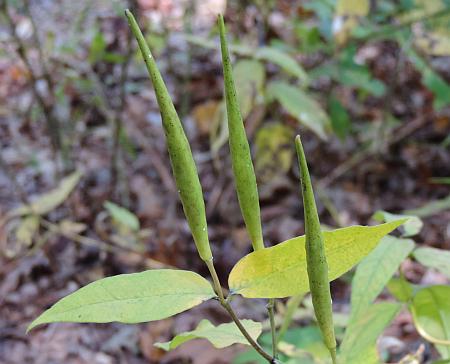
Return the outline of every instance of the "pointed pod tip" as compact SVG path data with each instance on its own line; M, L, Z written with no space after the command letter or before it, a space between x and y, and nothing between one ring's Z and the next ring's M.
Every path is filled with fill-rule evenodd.
M225 22L222 14L220 12L218 15L218 20L219 32L222 38L223 34L224 36L225 30Z
M135 20L134 16L131 11L128 8L124 10L124 12L125 16L130 24L134 22L132 21L136 21Z
M303 148L300 135L298 135L300 134L296 135L295 140L295 144L297 152L299 155L304 153L299 153L303 151Z

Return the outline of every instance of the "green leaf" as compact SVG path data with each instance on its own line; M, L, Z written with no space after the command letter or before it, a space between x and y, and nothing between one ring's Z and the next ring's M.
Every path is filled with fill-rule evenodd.
M261 97L265 81L265 70L263 64L255 60L247 59L238 61L233 68L233 74L235 82L236 92L239 103L241 113L244 120L247 117L255 105L258 101L258 96L261 100Z
M423 227L423 221L419 217L410 215L398 214L393 214L382 210L378 210L373 216L374 219L381 222L388 222L397 220L401 218L406 218L408 219L401 228L403 232L403 237L410 237L416 235L420 232Z
M309 286L306 268L305 237L300 236L263 250L251 253L240 260L231 271L229 278L229 287L233 292L249 298L279 298L297 295L309 291ZM376 226L354 226L332 231L324 231L325 247L329 270L329 280L334 280L349 270L363 258L372 251L381 238L402 224L405 219Z
M88 61L92 64L102 60L104 56L106 49L106 42L104 37L101 31L97 30L92 40L90 50L89 49Z
M450 195L445 198L429 202L422 206L418 208L404 211L405 214L411 215L415 215L421 217L426 217L434 215L441 212L441 211L450 209Z
M323 341L323 337L320 329L316 326L307 326L305 327L299 327L289 330L286 334L285 338L282 342L292 345L295 349L300 350L308 353L320 361L325 361L329 356L329 351L325 345Z
M329 118L318 102L309 96L309 95L299 88L281 81L270 82L267 88L267 96L268 100L278 100L286 111L298 120L302 124L311 130L322 139L327 139L328 134L331 129L331 123Z
M445 184L450 185L450 177L435 177L430 179L431 182L437 184Z
M140 224L138 218L133 213L126 209L116 204L109 201L104 202L104 206L108 211L113 220L118 224L122 225L134 231L138 231L140 228Z
M401 264L414 248L415 244L411 239L401 239L390 236L385 236L375 249L365 258L361 262L358 266L352 282L351 301L351 315L350 322L355 318L359 317L361 313L367 309L373 301L380 293Z
M362 314L347 327L344 339L341 345L340 358L340 362L347 364L361 364L362 354L365 353L374 346L378 337L390 323L400 310L403 305L396 303L383 302L369 306Z
M332 96L329 100L328 105L331 120L332 128L335 133L341 140L345 140L345 139L349 133L351 126L350 119L349 115L347 111L341 103L336 97Z
M223 348L235 344L239 344L250 345L246 339L233 322L222 324L215 326L210 322L204 318L199 324L195 330L179 334L173 338L170 342L160 343L156 343L155 346L167 351L172 350L184 343L194 339L206 339L211 342L214 347L219 348ZM254 340L258 338L262 331L262 324L251 320L241 320L241 322Z
M407 302L411 300L414 294L414 286L403 278L398 278L394 277L388 282L387 287L389 291L395 298L401 302Z
M277 65L287 72L295 76L300 80L306 84L308 83L308 76L304 70L296 60L286 53L276 48L270 47L263 47L258 49L257 49L254 55L255 58L267 61Z
M409 46L404 46L406 47L402 47L406 52L409 58L414 65L422 74L422 81L425 86L434 94L435 98L433 104L434 108L438 110L450 105L450 85L437 73L432 69L424 59Z
M436 285L421 290L416 294L410 307L411 312L413 317L414 323L420 335L427 340L435 344L447 346L447 349L450 354L450 286Z
M21 216L31 214L44 215L53 210L64 202L73 190L79 181L83 173L77 171L62 179L58 187L51 191L40 196L29 205L24 205L20 206L9 213L7 215L13 217L16 216Z
M345 364L361 364L361 363L368 364L381 364L382 362L375 343L375 344L368 346L364 349L359 350L359 352L354 355L349 361L348 363L346 362Z
M56 322L90 322L103 323L110 322L135 323L159 320L169 317L193 307L215 296L213 289L208 281L196 273L190 271L162 269L164 270L151 270L138 273L119 275L98 280L86 286L63 298L33 321L28 328L28 331L41 324Z
M423 265L427 267L433 268L450 278L450 251L428 247L421 247L414 250L413 255L416 260Z
M295 59L285 52L279 49L272 47L253 48L245 45L229 44L229 52L245 57L248 57L263 61L272 63L280 67L283 71L296 77L306 85L308 82L308 77L306 73L299 63ZM186 34L183 36L189 43L206 48L216 50L217 46L216 42L200 37Z

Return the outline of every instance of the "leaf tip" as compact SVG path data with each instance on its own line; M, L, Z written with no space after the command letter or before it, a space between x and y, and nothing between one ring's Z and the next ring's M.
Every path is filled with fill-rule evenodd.
M26 329L26 334L29 334L31 330L32 330L37 326L41 324L40 319L41 316L40 316L34 320L30 323Z
M404 224L412 218L413 217L405 217L407 218L403 218L396 220L392 221L393 225L395 225L395 228L397 228Z
M166 351L170 351L171 347L170 349L170 343L172 342L168 341L170 342L158 342L154 344L155 347L162 350Z

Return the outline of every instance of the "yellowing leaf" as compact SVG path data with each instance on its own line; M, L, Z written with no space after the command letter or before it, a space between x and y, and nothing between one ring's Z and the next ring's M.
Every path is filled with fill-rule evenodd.
M306 266L305 237L301 236L286 241L273 247L251 253L239 261L232 270L229 277L229 286L233 293L237 293L249 298L279 298L297 295L309 291L309 286ZM325 249L329 270L328 274L330 281L337 278L349 270L375 248L381 238L402 224L406 220L401 220L375 226L354 226L332 231L324 231Z
M196 273L189 271L162 269L130 274L123 274L98 280L86 286L63 298L33 321L28 328L28 331L40 324L56 322L90 322L101 323L112 322L135 323L159 320L169 317L193 307L215 296L213 289L208 281Z
M292 129L280 123L269 123L258 129L255 139L256 152L255 155L255 171L258 178L262 183L269 181L278 175L286 173L291 168L294 151L292 147L293 131Z
M425 33L421 32L415 34L415 43L417 47L425 52L426 54L434 56L446 56L450 55L450 46L449 31L440 30L430 31Z
M370 7L370 0L338 0L336 6L336 12L335 16L333 20L333 33L338 44L344 44L347 40L351 32L359 23L359 18L364 17L369 13Z
M346 16L353 15L364 16L368 14L370 7L370 0L338 0L336 4L336 14Z
M32 243L34 234L35 234L39 227L40 218L36 215L30 215L24 218L23 218L16 230L16 239L22 243L26 246L30 246Z
M76 222L67 219L63 219L59 224L59 228L60 228L62 233L70 235L71 234L78 234L84 231L87 227L85 224Z
M196 106L192 112L193 117L195 121L200 134L204 135L208 135L214 123L216 118L216 114L221 103L215 100L214 100L210 100L206 102Z
M289 114L296 118L301 123L311 130L321 138L325 140L331 129L331 122L328 116L319 103L301 89L281 81L270 82L267 88L267 96L269 100L277 100Z
M171 341L163 343L157 343L154 345L167 351L172 350L184 343L194 339L206 339L217 348L223 348L237 343L246 345L250 344L239 330L234 322L222 324L215 326L205 319L199 323L199 324L195 330L176 335ZM247 331L255 341L258 338L262 331L262 324L251 320L241 320L242 325L246 328Z
M55 189L38 197L37 199L32 202L30 206L24 205L20 206L12 211L8 214L10 217L19 216L30 214L45 215L63 203L76 186L82 175L82 172L77 171L61 180L59 186Z

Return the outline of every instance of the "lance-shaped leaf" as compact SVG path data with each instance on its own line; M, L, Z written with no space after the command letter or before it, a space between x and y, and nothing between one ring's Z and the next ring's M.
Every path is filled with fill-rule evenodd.
M415 245L413 241L409 239L402 239L391 236L387 236L382 239L380 243L358 266L352 282L351 305L351 315L350 322L360 316L370 305L373 301L381 292L400 265L413 249Z
M427 267L433 268L450 278L450 251L435 248L427 247L421 247L416 249L413 253L414 258L420 263Z
M355 320L350 323L346 330L345 336L340 348L340 362L347 364L354 364L367 363L364 356L369 351L374 348L376 341L378 337L394 318L400 310L402 305L398 303L382 302L383 303L374 304L368 307L366 311Z
M8 213L8 217L22 216L29 214L44 215L53 210L64 202L76 186L81 178L82 172L77 171L62 179L57 188L54 189L38 197L29 205L20 206Z
M224 348L231 345L239 343L239 344L250 345L246 338L242 334L234 323L226 323L215 326L210 322L204 318L199 324L195 330L176 335L170 342L160 343L156 343L155 346L167 351L172 350L181 345L193 339L207 339L215 348ZM256 340L262 332L262 324L251 320L241 320L242 324L253 339Z
M307 270L313 305L318 324L321 330L325 344L330 351L334 364L336 360L336 344L332 313L332 304L328 273L328 267L323 238L312 186L305 155L301 142L300 136L297 136L295 140L300 172L301 188L303 198L305 225L305 241Z
M219 14L219 26L221 45L227 113L229 133L229 142L234 176L239 203L246 226L251 239L254 251L264 248L260 216L259 198L254 170L251 157L249 144L247 138L236 94L231 63L228 51L223 17Z
M196 166L192 154L189 143L185 134L183 128L168 91L147 43L134 17L130 11L126 9L125 13L128 19L129 24L136 38L147 68L149 74L154 87L161 114L164 131L166 136L167 146L172 166L173 173L185 214L189 225L198 251L200 256L203 260L207 261L212 259L207 230L206 216L202 190L199 179Z
M387 222L397 220L401 218L409 218L402 227L403 233L403 237L409 237L419 234L423 226L423 221L419 217L415 216L398 214L393 214L382 210L378 210L372 217L374 219L380 222Z
M164 270L151 270L139 273L118 275L98 280L85 286L60 300L31 323L28 328L28 331L40 324L56 322L87 322L102 323L111 322L134 323L153 321L169 317L193 307L215 296L213 289L208 281L196 273L190 271L162 269Z
M277 100L289 114L296 118L300 123L308 128L312 131L319 137L325 140L332 129L329 117L318 102L310 96L303 90L299 88L282 81L274 81L268 84L266 94L268 101Z
M229 277L229 287L234 292L248 298L280 298L292 296L308 292L309 288L306 267L305 236L293 238L269 248L250 253L239 261L233 268ZM348 271L372 251L381 239L402 224L405 220L396 221L375 226L353 226L335 230L323 232L325 252L328 264L328 274L330 282Z

